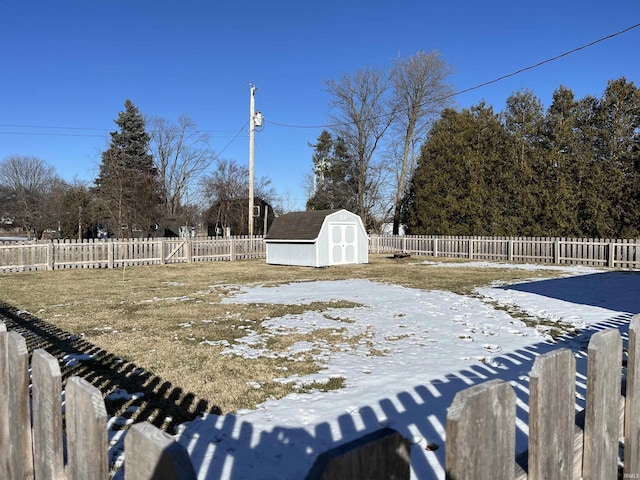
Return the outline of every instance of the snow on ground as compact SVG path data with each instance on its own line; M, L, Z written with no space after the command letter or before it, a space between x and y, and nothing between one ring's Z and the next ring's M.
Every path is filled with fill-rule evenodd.
M608 272L582 267L563 268L566 277L478 289L476 296L464 296L445 291L425 291L363 280L327 281L288 284L275 287L242 287L224 302L306 304L317 301L348 300L363 306L274 318L262 323L267 332L260 335L248 328L246 337L226 348L225 354L251 357L274 354L264 348L267 337L324 328L344 328L343 338L359 338L357 345L335 342L333 348L322 340L295 343L287 354L292 358L313 350L323 370L309 377L281 379L302 384L338 377L344 378L346 387L335 391L291 394L281 400L268 400L255 409L220 416L207 415L181 426L176 439L187 448L199 479L304 479L319 454L387 426L400 432L412 441L412 479L444 478L444 430L447 409L457 391L488 379L501 378L511 382L518 396L517 449L526 450L528 373L536 356L563 345L574 350L580 368L584 368L584 349L595 328L617 327L622 329L631 315L640 311L640 276L631 272ZM561 338L557 343L550 338L548 323L580 329L577 336ZM514 308L545 321L536 329L495 306ZM547 267L499 265L505 268L543 268ZM476 262L465 266L497 266Z

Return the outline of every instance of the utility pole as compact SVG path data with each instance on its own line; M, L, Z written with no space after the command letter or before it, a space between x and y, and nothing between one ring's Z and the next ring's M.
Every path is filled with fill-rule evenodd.
M78 229L78 241L81 242L82 240L82 207L80 204L79 208L79 212Z
M253 236L254 216L254 161L255 139L255 91L258 89L252 84L250 84L250 117L249 140L250 144L249 147L249 195L248 218L248 235Z

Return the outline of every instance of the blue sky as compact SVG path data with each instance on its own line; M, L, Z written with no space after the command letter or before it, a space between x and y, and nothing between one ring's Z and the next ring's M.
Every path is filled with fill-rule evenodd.
M265 115L265 128L256 135L255 176L269 176L279 195L287 197L288 208L305 208L305 175L311 171L311 147L323 129L282 127L273 123L304 127L328 124L329 98L323 83L365 67L389 68L396 57L437 49L453 69L452 82L457 92L524 68L640 23L640 2L635 0L583 1L553 0L519 1L329 0L323 2L246 0L241 2L179 0L0 0L0 160L12 154L37 156L53 166L63 179L92 181L118 114L128 97L146 115L158 115L174 121L183 113L210 135L211 147L224 157L248 165L248 127L241 130L249 118L250 83L257 85L256 108ZM640 86L640 27L558 60L491 85L455 97L457 107L468 107L484 100L500 112L509 94L530 87L547 108L554 90L562 84L572 89L578 98L588 94L600 96L609 80L623 76Z

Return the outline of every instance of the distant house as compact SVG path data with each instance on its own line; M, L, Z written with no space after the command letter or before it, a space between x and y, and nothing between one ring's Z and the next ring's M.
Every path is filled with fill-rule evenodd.
M14 231L19 230L19 228L15 223L13 218L8 216L4 216L0 217L0 231L5 232Z
M184 238L191 238L196 236L197 225L193 225L188 222L186 217L182 216L171 216L167 215L159 220L153 233L152 232L152 237L158 237L169 238L173 237Z
M225 236L248 235L248 198L243 198L217 202L209 208L205 214L205 220L208 226L208 236ZM275 214L272 206L261 198L254 197L253 230L254 235L265 235L265 225L267 231L275 218Z
M265 238L266 250L266 261L270 264L322 267L331 265L368 263L368 238L361 219L358 215L343 209L294 212L283 215L275 219Z
M381 234L387 236L393 235L393 223L391 222L386 222L381 224ZM399 230L398 235L403 236L404 234L405 236L404 225L400 224L399 226Z

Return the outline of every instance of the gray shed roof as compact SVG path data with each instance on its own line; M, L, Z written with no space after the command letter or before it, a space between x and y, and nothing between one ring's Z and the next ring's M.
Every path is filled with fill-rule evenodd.
M300 240L307 241L314 240L318 237L325 219L329 215L343 209L334 209L332 210L320 210L288 213L274 219L274 221L265 237L265 240Z

